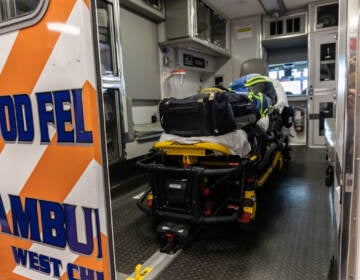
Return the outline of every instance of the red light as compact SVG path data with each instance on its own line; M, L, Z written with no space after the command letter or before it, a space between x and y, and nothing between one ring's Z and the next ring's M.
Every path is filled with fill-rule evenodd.
M148 199L146 202L146 206L150 208L151 208L153 203L153 199Z
M211 216L212 212L213 211L209 208L210 209L206 209L204 212L204 215L207 216Z
M203 195L205 196L209 196L210 194L210 189L209 188L205 188L203 191Z
M240 216L242 217L239 217L237 221L240 223L250 223L251 221L251 214L246 212L245 212Z
M255 180L255 177L250 177L246 178L246 183L250 184L255 182L256 178Z

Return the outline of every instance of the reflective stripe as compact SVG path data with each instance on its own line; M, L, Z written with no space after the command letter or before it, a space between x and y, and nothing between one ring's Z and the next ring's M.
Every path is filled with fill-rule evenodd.
M271 82L271 80L270 80L265 76L259 75L254 77L253 77L247 80L245 84L246 88L247 87L254 85L258 83L265 82Z
M260 92L256 94L254 92L250 92L248 95L248 99L253 103L254 103L254 98L258 100L259 100L260 104L260 108L259 109L261 117L265 117L269 110L270 106L270 104L268 107L264 108L264 97L262 93Z

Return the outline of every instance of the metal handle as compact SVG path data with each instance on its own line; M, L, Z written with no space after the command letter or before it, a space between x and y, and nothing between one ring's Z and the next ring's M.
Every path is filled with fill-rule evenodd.
M313 86L311 85L309 86L308 95L311 96L313 95Z

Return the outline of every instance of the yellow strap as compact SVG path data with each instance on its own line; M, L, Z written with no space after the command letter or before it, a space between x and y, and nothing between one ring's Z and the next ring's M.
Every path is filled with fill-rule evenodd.
M204 94L208 93L223 92L225 92L225 90L218 88L210 87L208 88L204 88L200 90L200 93L206 93Z

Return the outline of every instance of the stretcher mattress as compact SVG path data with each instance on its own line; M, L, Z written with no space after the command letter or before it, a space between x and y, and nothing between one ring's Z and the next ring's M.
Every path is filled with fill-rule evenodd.
M182 144L194 144L202 142L215 143L223 145L229 148L232 154L242 157L246 156L251 150L251 147L248 138L247 133L242 129L239 129L223 135L215 136L203 136L187 137L183 137L176 135L164 133L161 136L159 141L173 141ZM265 131L269 128L269 120L268 115L258 120L257 125Z
M251 150L250 143L249 143L247 135L245 131L241 129L239 129L232 132L223 135L215 136L205 136L187 137L183 137L171 134L163 133L160 138L160 141L173 141L182 144L195 144L200 142L204 142L215 143L223 145L229 148L232 154L242 157L246 156Z

